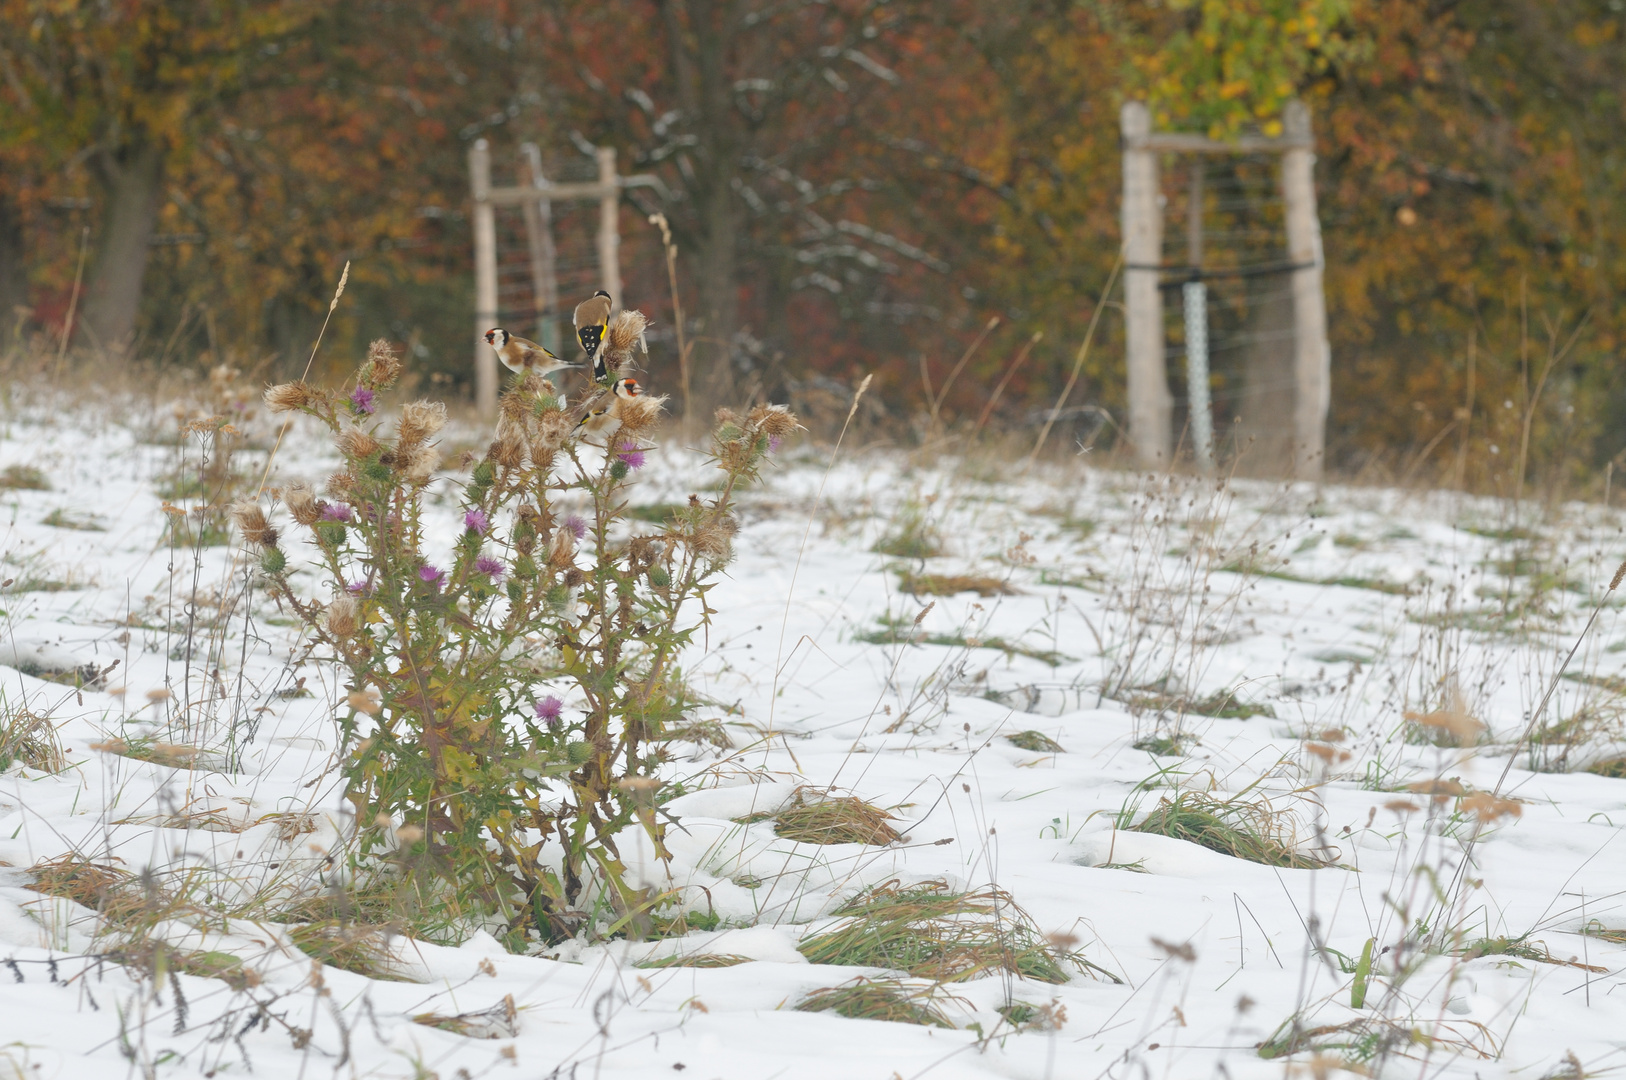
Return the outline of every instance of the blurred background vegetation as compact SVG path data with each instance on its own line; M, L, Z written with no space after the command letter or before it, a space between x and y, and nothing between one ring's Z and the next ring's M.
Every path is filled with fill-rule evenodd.
M626 301L655 318L653 379L675 355L672 306L650 212L670 218L702 395L826 395L844 413L844 387L869 370L894 418L915 417L992 317L1000 320L945 396L943 420L979 416L995 383L1010 375L990 429L1019 430L1054 402L1118 256L1118 106L1129 96L1151 100L1161 127L1220 135L1275 130L1283 102L1300 96L1314 112L1334 375L1329 455L1344 475L1506 489L1510 483L1595 484L1626 444L1618 293L1626 283L1624 0L593 0L0 0L0 308L11 349L54 354L73 304L75 347L169 365L231 363L267 378L300 370L345 261L353 277L328 339L347 364L373 336L400 342L421 379L466 394L473 343L467 148L489 139L501 184L521 142L540 144L552 175L573 179L596 144L618 148L622 172L657 174L663 186L629 190L621 211ZM1122 419L1122 325L1109 310L1069 405L1096 404ZM1216 358L1217 427L1240 417L1246 373ZM1530 441L1529 478L1509 474L1521 438Z

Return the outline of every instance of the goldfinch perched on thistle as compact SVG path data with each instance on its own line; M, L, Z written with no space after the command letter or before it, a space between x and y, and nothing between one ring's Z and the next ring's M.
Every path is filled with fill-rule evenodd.
M592 363L595 380L602 381L608 377L608 369L600 355L600 350L608 325L613 304L610 295L602 289L576 307L573 319L579 342Z
M577 368L581 365L564 361L541 345L522 337L515 336L500 327L485 332L484 338L497 354L502 363L511 371L522 374L531 371L544 378L554 371Z
M603 392L585 408L576 430L602 435L606 441L618 433L635 436L651 427L657 420L666 397L646 394L634 378L622 378L613 383L610 389Z

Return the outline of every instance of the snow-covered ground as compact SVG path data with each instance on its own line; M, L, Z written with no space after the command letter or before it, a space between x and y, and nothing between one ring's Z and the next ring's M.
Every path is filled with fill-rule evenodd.
M0 488L0 694L6 723L27 711L55 724L68 767L53 774L14 765L0 779L0 1076L55 1078L133 1075L646 1077L679 1073L700 1078L1274 1076L1312 1062L1411 1076L1589 1077L1626 1066L1626 945L1581 930L1626 930L1626 782L1582 770L1623 754L1620 593L1607 602L1536 725L1549 734L1532 750L1525 728L1626 551L1620 515L1595 506L1522 509L1451 494L1155 478L1075 467L1022 474L997 463L849 454L797 445L743 505L737 560L709 602L720 613L684 668L736 749L678 742L662 778L688 792L668 802L673 865L644 872L723 924L673 940L570 945L553 956L510 956L483 933L457 948L397 941L399 981L318 968L289 942L287 925L195 909L156 928L172 945L240 958L251 978L141 977L94 954L108 946L92 910L30 889L32 866L68 854L131 871L192 869L243 894L319 885L343 819L335 776L332 671L293 661L296 629L257 593L243 604L248 562L237 545L189 549L166 544L163 485L184 459L166 409L124 401L71 404L35 391L1 416L0 467L37 467L49 489ZM797 949L846 897L893 878L1005 889L1040 928L1122 981L1080 969L1064 986L994 974L933 991L953 1030L795 1010L809 992L888 972L809 963ZM1128 827L1182 791L1257 808L1301 855L1331 860L1323 869L1273 867ZM839 789L891 810L903 841L887 846L801 844L740 818L779 808L799 785ZM677 502L707 482L696 454L669 450L646 467L641 502ZM270 480L324 477L332 458L298 427L281 447ZM1499 807L1405 790L1435 779L1516 799L1517 817L1475 818ZM913 596L899 586L905 575L978 575L985 592ZM1444 730L1466 710L1489 729L1471 751L1405 738ZM153 742L202 749L185 769L117 753ZM637 966L652 958L700 952L750 958L719 968ZM942 555L910 559L873 551L900 534L939 542ZM490 1014L466 1035L413 1021L425 1014ZM1351 1006L1367 941L1376 956L1362 1008ZM1046 1010L1015 1027L998 1010L1016 1001ZM1305 1048L1284 1061L1256 1047L1297 1037ZM1054 739L1061 753L1012 744L1023 731ZM1521 955L1472 945L1522 936Z

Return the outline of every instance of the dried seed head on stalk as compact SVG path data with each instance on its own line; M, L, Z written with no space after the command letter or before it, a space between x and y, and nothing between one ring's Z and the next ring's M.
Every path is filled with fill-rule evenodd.
M425 484L432 478L441 461L441 454L437 446L431 445L420 445L413 450L408 460L405 472L406 478L414 484Z
M663 395L641 395L636 397L621 400L617 412L620 422L619 431L626 434L635 434L648 429L656 423L667 397Z
M264 391L264 400L273 412L291 411L303 408L313 400L314 392L310 386L301 380L274 385Z
M779 440L791 435L800 426L794 414L790 413L787 406L763 404L752 409L747 420L748 426L769 436L770 439Z
M554 567L563 567L569 565L573 562L575 547L575 538L572 532L566 529L561 529L554 533L549 551L548 564Z
M355 634L359 626L360 606L356 598L348 595L340 595L328 607L325 618L327 630L336 638L342 640L347 639Z
M403 453L437 434L447 423L445 403L420 400L403 406L398 424L398 449Z
M557 450L569 435L572 427L569 417L561 410L549 410L540 418L538 441L545 451Z
M330 494L340 497L348 497L357 482L355 476L349 469L343 469L332 473L327 482L327 490Z
M633 350L637 348L647 354L647 343L644 336L648 321L643 312L632 309L623 309L612 318L607 329L603 346L607 366L613 369L619 369L631 362Z
M497 464L509 469L517 469L523 464L527 447L521 431L508 430L490 445L489 457Z
M1626 561L1623 561L1617 569L1609 585L1609 592L1616 590L1626 576Z
M352 461L365 461L380 451L380 443L369 434L358 429L347 429L339 434L336 439L337 447L346 458Z
M360 374L361 381L372 390L385 389L394 384L401 371L401 364L388 340L384 339L376 339L369 346L366 362Z
M310 485L303 481L295 481L281 488L280 495L296 522L302 525L311 525L320 517L321 508Z
M697 528L691 542L696 550L716 561L726 561L732 555L732 539L738 530L738 523L729 513L712 515Z
M263 509L256 500L244 499L234 504L231 509L231 514L246 542L262 547L275 547L277 542L277 531L269 524Z

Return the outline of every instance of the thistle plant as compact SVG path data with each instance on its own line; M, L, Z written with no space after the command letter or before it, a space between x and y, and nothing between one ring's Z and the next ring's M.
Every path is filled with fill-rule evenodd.
M625 499L643 464L665 398L643 395L618 402L619 426L590 437L581 424L601 386L571 406L550 382L527 371L502 396L495 437L459 493L450 555L430 550L425 537L450 510L427 504L441 459L434 439L447 420L442 403L411 401L389 422L381 410L401 367L386 342L375 342L350 386L327 390L295 381L266 391L271 409L306 413L328 426L343 462L321 493L297 482L275 492L306 542L290 546L258 501L238 504L234 516L277 601L298 616L315 648L347 672L347 694L336 719L342 735L339 759L354 820L347 864L358 886L382 885L461 928L491 928L516 949L585 932L605 935L635 928L668 896L637 887L620 848L627 830L643 830L658 858L665 860L654 745L687 704L675 661L711 613L703 600L732 554L734 493L757 478L772 449L798 425L782 406L758 406L744 415L721 411L711 437L711 458L724 477L714 498L691 498L658 532L635 536ZM290 574L303 555L317 574L319 595L302 595Z

